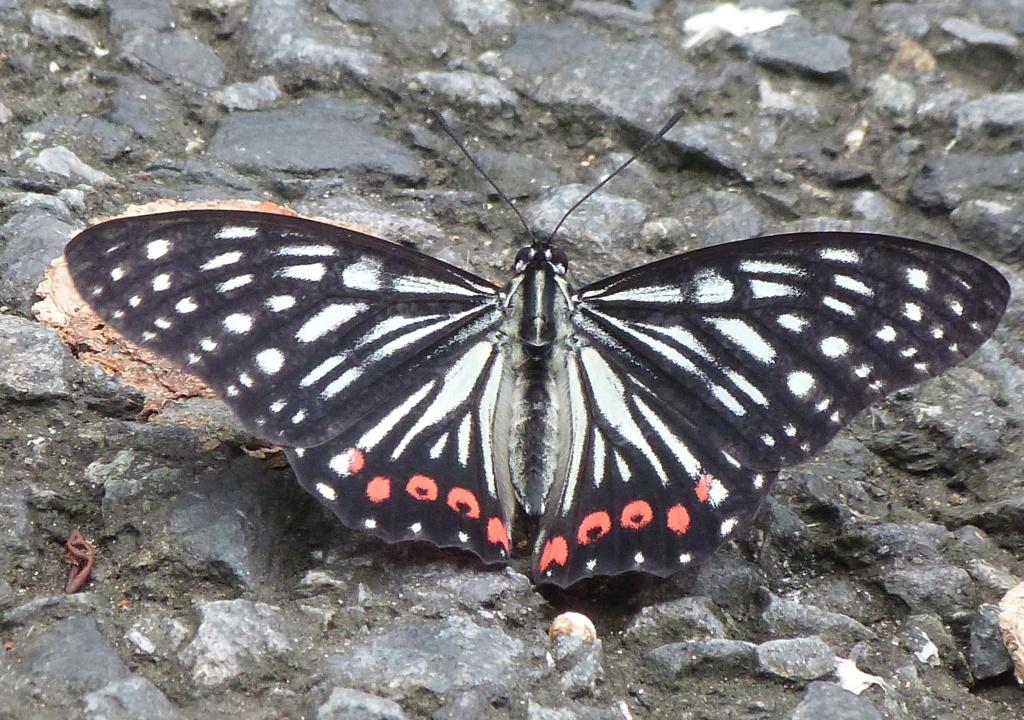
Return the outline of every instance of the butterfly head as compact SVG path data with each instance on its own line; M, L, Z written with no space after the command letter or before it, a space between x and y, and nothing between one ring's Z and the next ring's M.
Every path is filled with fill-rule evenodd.
M532 268L536 270L549 267L554 274L559 277L565 277L568 271L568 259L565 252L557 248L533 245L523 248L517 254L514 260L513 269L517 275L522 275Z

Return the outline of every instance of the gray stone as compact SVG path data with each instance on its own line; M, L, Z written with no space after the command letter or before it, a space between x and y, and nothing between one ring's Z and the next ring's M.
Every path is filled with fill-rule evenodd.
M1024 153L989 156L952 153L926 162L910 187L909 192L912 199L927 210L952 210L964 201L986 195L988 190L994 189L1005 192L1020 193L1024 188Z
M328 699L316 709L316 720L407 720L398 703L356 690L336 687L332 690Z
M183 130L184 120L181 109L159 86L134 77L119 77L115 79L116 88L110 95L110 107L108 117L111 122L131 128L140 138L157 140L174 135Z
M190 564L201 563L207 573L222 576L225 566L231 572L238 583L252 589L258 589L273 582L281 570L281 546L277 539L282 532L289 505L284 495L294 488L282 487L282 475L252 458L240 458L216 477L208 478L172 500L167 508L168 528L188 550Z
M62 146L42 149L35 158L30 161L32 166L40 172L94 185L103 185L113 182L114 178L101 171L94 169L82 161L70 150Z
M559 676L560 684L564 692L570 697L576 698L593 695L597 684L603 677L603 646L601 640L590 641L578 635L568 635L556 638L551 651Z
M290 108L229 115L222 119L209 144L209 151L211 155L240 168L259 172L273 169L294 172L332 171L352 174L377 173L407 180L417 180L423 175L414 156L403 147L381 135L372 121L380 114L376 109L322 96L315 96Z
M958 107L956 115L958 137L963 138L973 133L984 133L992 135L1009 134L1017 137L1024 133L1024 93L992 93Z
M809 685L800 703L786 716L784 720L819 720L826 718L833 720L882 720L883 716L867 699L848 691L833 683L817 681Z
M99 631L95 619L83 617L65 619L33 634L20 651L24 662L25 674L36 682L50 688L57 688L67 685L95 691L111 682L125 680L131 676L129 669Z
M814 680L830 674L835 670L836 658L830 646L817 637L803 637L799 638L772 640L757 646L757 657L760 672L790 680Z
M291 630L280 609L267 604L240 599L197 603L201 621L194 638L180 654L179 660L190 669L192 680L200 687L214 687L233 680L248 672L259 673L267 672L270 665L291 657L294 650L294 642L291 637Z
M616 42L582 32L570 26L553 24L525 27L516 34L513 44L501 52L501 60L511 75L510 80L518 90L541 104L553 106L569 105L582 109L591 109L607 116L644 128L659 124L668 118L678 99L696 80L696 70L658 41Z
M43 279L45 271L52 260L61 254L68 240L76 228L58 217L67 211L66 206L60 214L43 207L29 207L18 209L0 229L0 238L6 243L0 254L0 298L4 303L27 313L34 299L36 288Z
M852 643L861 640L876 639L876 633L850 617L806 604L770 595L768 604L762 613L762 620L768 633L773 636L789 636L812 635L819 636L832 642Z
M950 219L959 236L965 243L980 249L985 249L1001 257L1011 257L1019 252L1024 243L1024 209L1020 209L1015 203L981 199L964 201L950 215Z
M589 252L612 253L619 243L635 240L648 212L646 205L638 200L619 197L605 191L598 191L573 213L561 227L559 234L563 245L571 243L584 248ZM571 206L590 189L582 185L565 185L551 190L547 196L527 209L526 214L534 232L539 236L549 235Z
M149 81L160 82L170 79L175 81L191 83L202 88L212 88L222 84L225 74L223 64L213 49L185 30L176 30L169 32L158 32L145 29L135 32L124 44L120 53L126 60L136 66Z
M1011 33L1001 31L982 26L962 18L948 18L940 24L942 30L970 45L981 46L994 46L1009 51L1015 50L1019 45L1019 40Z
M117 35L140 29L167 30L173 28L174 9L169 0L107 0L106 4L109 12L109 28L111 33Z
M320 82L335 80L335 76L353 77L366 79L381 72L383 61L381 57L361 47L366 42L345 32L328 32L309 23L307 3L302 0L254 0L249 13L246 49L259 66L270 72L285 72L301 78L316 79Z
M664 641L678 641L712 638L723 638L725 634L725 626L717 615L718 609L708 597L686 597L642 608L624 632L629 640L642 639L649 641L655 638Z
M982 604L971 619L967 658L972 675L977 680L984 680L996 677L1008 672L1014 667L999 626L1000 608L996 605Z
M678 125L670 130L664 137L665 142L681 155L685 165L707 168L720 171L724 170L737 176L746 178L748 174L747 160L752 154L739 135L726 126L706 123Z
M941 562L936 562L918 567L911 567L890 571L883 576L883 584L887 592L901 598L914 613L927 612L935 612L947 622L965 613L976 604L976 591L970 576L963 569Z
M748 642L721 638L689 641L660 646L647 653L647 658L664 674L671 678L702 671L714 674L739 674L753 672L757 666L758 646Z
M241 82L226 86L215 91L212 96L228 110L245 110L249 111L263 109L270 106L282 96L282 92L273 76L265 76L253 82Z
M75 365L69 350L56 332L37 323L13 315L0 315L0 396L10 399L27 400L40 400L66 397L70 394Z
M477 34L481 32L499 30L509 27L518 19L518 13L514 3L510 0L448 0L450 11L454 20L463 26L472 34Z
M42 9L35 9L31 15L31 28L34 34L47 42L53 43L66 52L70 51L79 54L87 54L92 52L98 44L96 36L86 24L58 13Z
M484 108L514 107L518 102L518 97L495 77L466 71L438 72L423 71L411 75L414 88L424 90L433 97L438 96L445 98L449 102L463 101Z
M142 717L148 720L185 720L185 716L176 709L162 692L149 680L135 676L110 683L84 696L85 716L89 720L137 720Z
M831 81L840 81L849 77L852 66L848 43L836 36L828 34L814 34L801 27L787 25L748 36L742 40L754 60L763 65L782 72L800 74Z
M390 688L424 688L433 693L444 694L478 686L499 687L514 682L518 659L524 650L522 641L512 638L499 629L482 627L466 617L454 616L441 621L412 618L402 618L367 636L352 638L347 647L328 656L328 666L331 674L359 686L378 687L382 678L387 678Z

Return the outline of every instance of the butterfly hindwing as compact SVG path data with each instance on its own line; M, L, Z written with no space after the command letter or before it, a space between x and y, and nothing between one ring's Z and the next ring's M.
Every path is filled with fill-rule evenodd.
M323 502L347 525L390 541L421 540L443 547L456 547L472 551L487 562L508 561L513 500L506 470L493 466L495 417L501 385L507 378L503 370L504 355L499 338L484 335L467 344L442 371L420 383L390 405L367 413L341 436L316 447L285 449L291 465L303 487Z
M64 252L78 289L100 316L131 340L177 362L213 387L252 432L282 445L307 446L319 444L345 430L367 412L403 395L423 377L433 376L457 355L459 339L490 331L502 320L496 287L480 278L401 246L351 230L309 220L276 214L207 210L126 217L91 227L77 236Z

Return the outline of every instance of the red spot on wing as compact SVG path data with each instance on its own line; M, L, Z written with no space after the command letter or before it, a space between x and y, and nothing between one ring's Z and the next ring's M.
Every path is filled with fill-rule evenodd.
M408 494L417 500L432 501L436 500L438 496L438 485L433 479L423 475L415 475L410 478L405 489Z
M366 490L366 495L369 500L374 503L380 503L385 501L391 496L391 481L388 477L378 476L372 479L367 485Z
M690 515L686 507L681 504L673 505L668 511L667 516L667 524L670 530L681 535L686 533L690 526L691 520Z
M698 480L695 490L698 499L702 502L707 502L710 494L710 482L714 476L707 474L701 476Z
M347 451L348 457L348 467L347 474L352 474L360 472L363 468L365 464L365 456L363 452L357 448L352 447Z
M502 545L507 553L510 552L510 542L507 530L503 521L497 517L492 517L487 524L487 539L490 543Z
M561 536L556 536L549 539L545 544L539 563L539 569L541 573L545 572L552 563L563 566L567 563L568 557L568 545L566 539Z
M612 526L610 515L604 511L597 511L589 514L583 518L579 525L577 533L577 542L581 545L585 545L597 540L609 532Z
M480 517L480 506L475 494L465 488L455 487L447 494L447 503L449 507L457 513L461 513L470 518L477 519Z
M620 522L623 527L627 529L639 529L650 523L653 519L653 511L650 505L646 501L640 500L636 500L627 504L623 509L621 515Z

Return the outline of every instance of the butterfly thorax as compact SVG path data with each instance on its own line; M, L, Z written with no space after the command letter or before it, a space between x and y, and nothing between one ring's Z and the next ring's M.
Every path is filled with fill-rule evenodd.
M568 348L566 331L571 310L570 289L566 280L567 260L560 250L534 246L522 249L516 257L514 267L516 275L509 287L506 298L507 334L515 340L507 345L507 368L515 380L509 384L511 397L505 405L511 412L508 434L510 476L522 506L528 515L541 515L569 439L565 435L566 391L554 379L564 376Z

